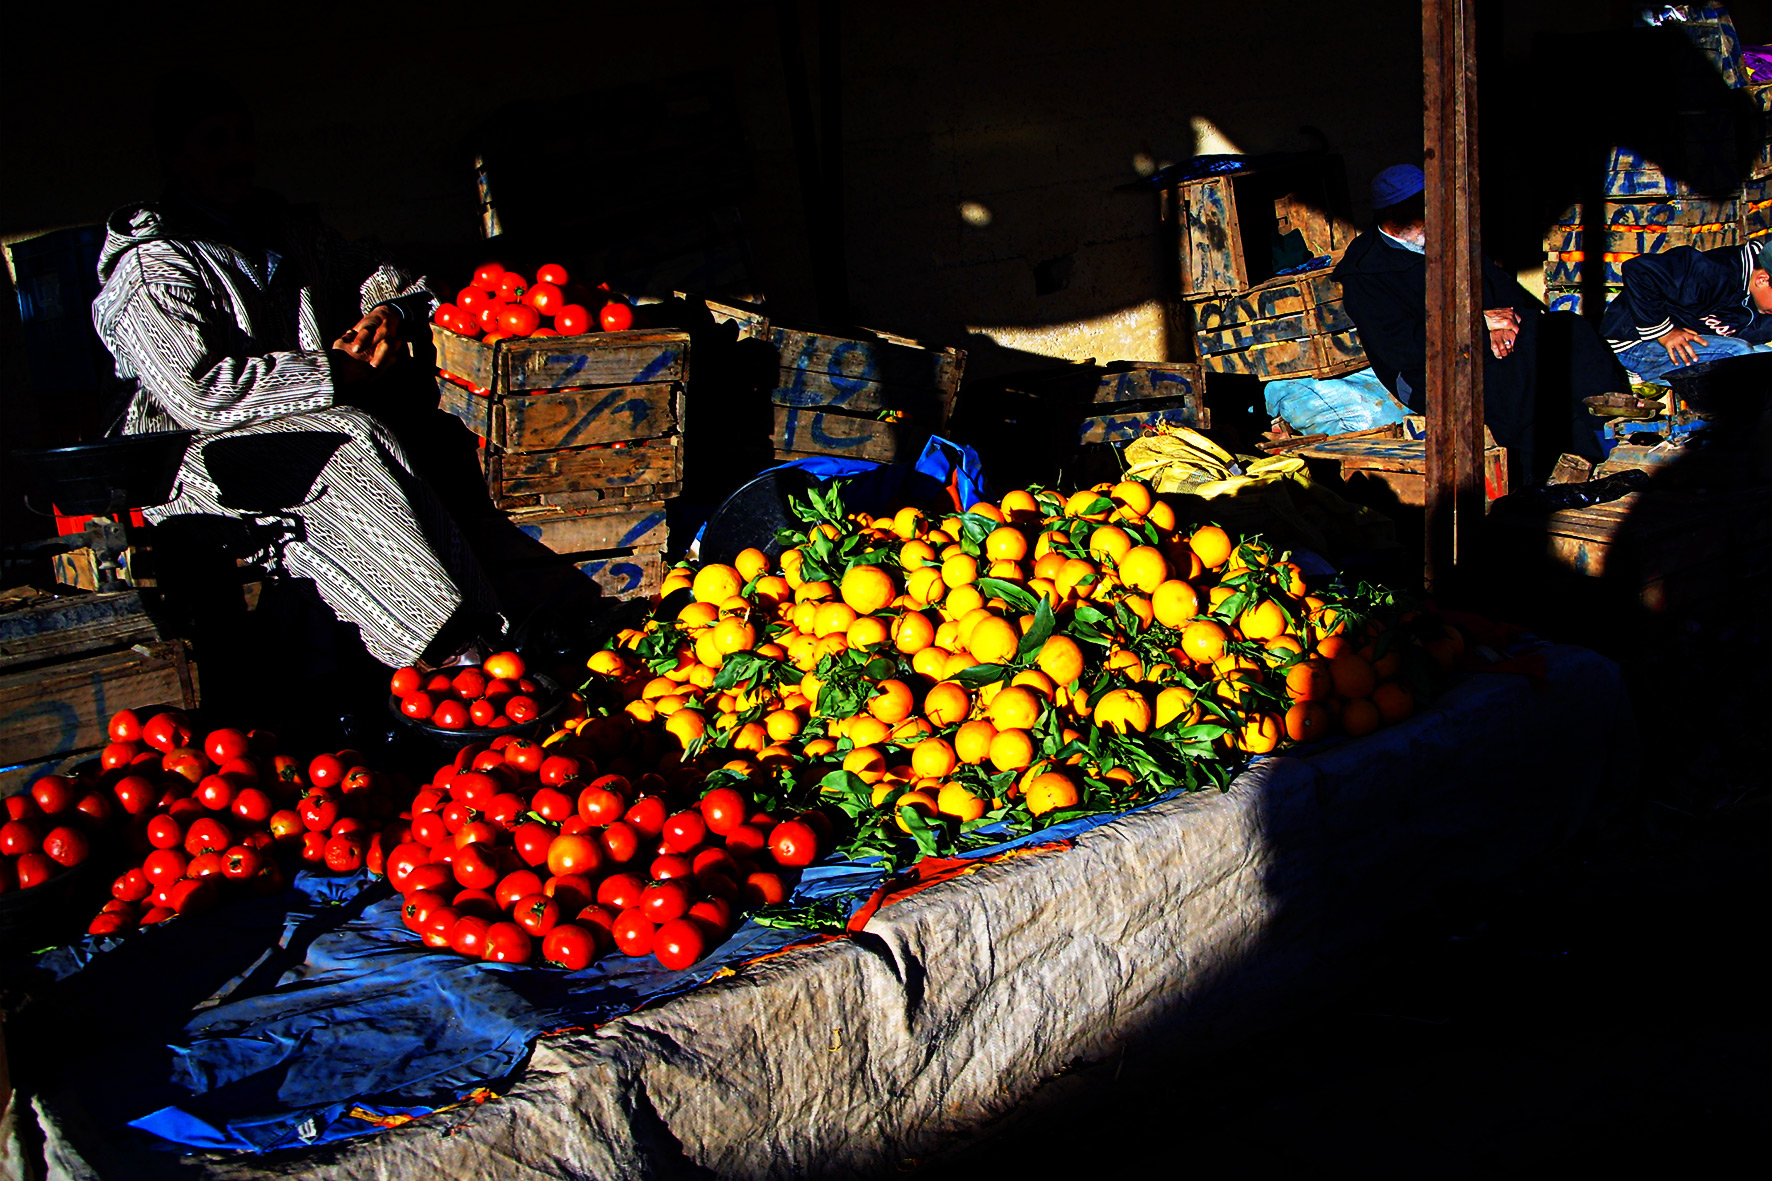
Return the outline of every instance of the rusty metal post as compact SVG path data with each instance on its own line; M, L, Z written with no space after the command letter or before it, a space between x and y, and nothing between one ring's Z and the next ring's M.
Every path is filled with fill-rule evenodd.
M1487 332L1482 321L1475 0L1423 0L1423 27L1427 301L1426 580L1429 588L1444 591L1460 569L1471 569L1484 516L1482 378Z

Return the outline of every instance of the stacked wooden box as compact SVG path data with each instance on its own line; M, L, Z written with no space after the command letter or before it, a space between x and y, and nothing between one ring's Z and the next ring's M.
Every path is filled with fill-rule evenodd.
M1367 365L1357 333L1341 308L1339 286L1328 274L1358 230L1351 223L1328 212L1346 204L1337 161L1326 157L1279 168L1248 168L1180 183L1164 195L1164 218L1172 223L1177 245L1181 297L1191 307L1195 354L1205 371L1248 374L1264 379L1295 376L1335 376ZM1274 274L1275 243L1296 233L1308 257L1325 263L1307 272L1280 276Z
M1306 445L1284 448L1284 453L1321 461L1334 461L1338 474L1344 481L1371 480L1386 485L1401 504L1417 507L1426 505L1426 460L1425 417L1408 415L1403 422L1389 427L1315 440ZM1493 501L1508 494L1509 481L1506 449L1497 445L1488 428L1484 428L1483 468L1486 500Z
M779 353L779 380L769 396L773 405L773 447L778 462L814 455L840 456L891 463L915 461L929 437L946 428L964 368L964 350L931 346L894 334L864 329L865 335L845 335L766 322L754 331Z
M684 388L689 372L689 334L648 330L567 337L503 339L490 346L434 326L441 408L459 418L482 439L482 462L493 503L530 537L574 563L611 595L649 594L663 581L666 501L681 490Z
M18 588L0 598L0 794L10 794L66 761L95 756L107 742L107 721L116 710L161 705L190 710L198 705L197 671L185 640L165 635L148 614L139 593L133 590L88 594L55 595Z

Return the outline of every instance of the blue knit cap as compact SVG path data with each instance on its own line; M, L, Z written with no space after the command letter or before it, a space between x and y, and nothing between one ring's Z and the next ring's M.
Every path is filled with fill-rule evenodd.
M1373 178L1371 192L1373 209L1382 209L1395 205L1423 191L1425 187L1424 174L1419 167L1403 164L1386 168Z

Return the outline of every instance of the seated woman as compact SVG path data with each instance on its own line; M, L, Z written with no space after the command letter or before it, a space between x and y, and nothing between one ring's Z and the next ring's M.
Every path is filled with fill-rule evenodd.
M1625 377L1608 347L1586 323L1567 313L1548 314L1521 286L1485 257L1483 268L1483 308L1491 345L1483 360L1484 420L1497 442L1509 450L1510 481L1517 487L1544 479L1564 450L1595 460L1602 457L1597 425L1579 399L1625 389ZM1374 227L1355 237L1333 274L1342 286L1345 310L1354 322L1377 377L1416 414L1425 413L1427 340L1424 177L1419 167L1400 165L1382 171L1373 181Z
M445 661L463 646L501 627L492 593L456 525L384 422L369 411L408 356L407 342L423 331L436 302L420 280L355 249L313 218L254 186L251 126L240 98L214 78L180 77L153 112L157 146L170 183L163 201L125 207L111 216L99 268L103 288L93 307L94 321L122 376L139 382L121 428L128 433L178 429L198 431L184 457L172 501L148 513L156 521L193 514L250 520L274 516L290 529L280 555L290 574L310 580L334 614L357 627L368 652L388 666Z

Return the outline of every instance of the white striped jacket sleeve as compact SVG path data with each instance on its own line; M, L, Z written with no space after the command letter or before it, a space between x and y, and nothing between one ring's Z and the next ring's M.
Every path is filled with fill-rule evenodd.
M203 431L221 430L259 420L328 408L334 403L334 388L328 360L323 352L273 351L254 356L233 355L229 348L239 335L233 323L216 309L209 295L193 286L153 281L138 286L114 316L112 347L126 355L143 388L182 428Z

